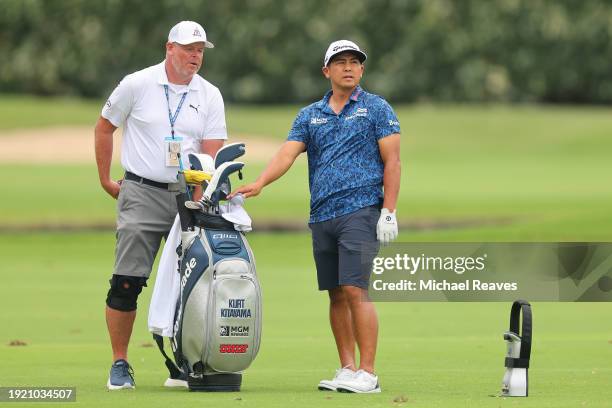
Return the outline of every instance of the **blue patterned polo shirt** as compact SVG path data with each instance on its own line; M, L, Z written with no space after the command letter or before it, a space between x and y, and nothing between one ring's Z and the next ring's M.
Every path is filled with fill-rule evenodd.
M310 202L310 223L321 222L347 214L368 206L381 204L383 197L383 173L384 169L378 145L378 140L391 134L400 132L399 122L391 106L382 97L367 92L357 87L340 113L337 116L328 104L332 91L328 92L323 99L304 108L299 112L288 135L288 140L306 143L309 170Z

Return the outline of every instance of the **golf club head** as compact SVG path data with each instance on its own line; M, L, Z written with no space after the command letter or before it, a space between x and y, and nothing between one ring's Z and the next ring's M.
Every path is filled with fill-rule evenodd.
M223 187L223 183L228 180L230 175L235 172L240 171L244 167L244 163L240 162L225 162L220 165L215 171L212 178L204 192L203 196L203 200L208 200L214 205L218 204L219 195L214 194L216 190ZM225 188L225 189L229 189L229 184ZM212 200L214 195L214 197L217 201ZM228 190L226 194L230 192Z
M217 153L214 160L214 168L218 169L223 163L230 162L245 154L246 151L245 144L240 142L241 143L233 143L223 146Z
M204 210L204 204L198 201L186 201L185 203L185 207L192 210Z
M203 171L209 174L214 174L214 159L210 155L202 153L195 154L191 152L188 156L189 161L191 170ZM207 181L204 181L200 184L205 188L207 187L208 183Z
M225 178L227 179L221 181L218 187L213 193L211 197L211 201L217 203L218 203L223 200L225 200L231 191L231 184L229 178Z
M190 153L188 156L190 164L192 170L198 170L202 171L213 174L215 168L213 159L210 155L202 153L196 154Z

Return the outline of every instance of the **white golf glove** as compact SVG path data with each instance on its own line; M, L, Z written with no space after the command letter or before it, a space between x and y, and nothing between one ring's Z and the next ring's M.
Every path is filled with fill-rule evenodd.
M385 245L397 238L398 232L398 226L395 211L391 212L386 208L383 208L377 225L377 237L378 241Z

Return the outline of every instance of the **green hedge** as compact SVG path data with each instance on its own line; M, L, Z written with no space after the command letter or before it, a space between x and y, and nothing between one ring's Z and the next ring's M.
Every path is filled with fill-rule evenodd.
M3 93L68 94L104 98L125 74L163 60L164 44L169 28L180 19L191 19L201 22L217 48L207 51L203 75L221 88L226 99L231 101L276 103L308 101L318 97L329 86L320 75L322 55L331 40L345 38L356 40L369 55L364 86L394 101L501 101L571 103L612 103L612 2L601 0L354 0L347 2L321 0L299 1L249 0L208 1L198 0L160 0L152 2L111 0L1 0L0 27L0 89Z

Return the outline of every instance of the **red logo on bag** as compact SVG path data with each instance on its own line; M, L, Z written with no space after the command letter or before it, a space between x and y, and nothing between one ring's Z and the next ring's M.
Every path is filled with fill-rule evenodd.
M219 350L220 353L235 354L241 354L246 353L248 346L248 344L221 344Z

